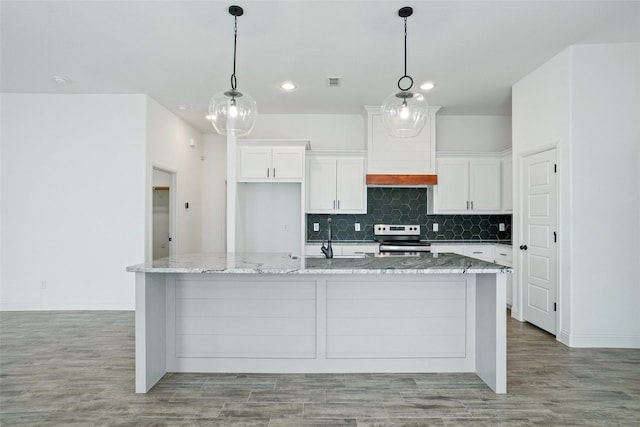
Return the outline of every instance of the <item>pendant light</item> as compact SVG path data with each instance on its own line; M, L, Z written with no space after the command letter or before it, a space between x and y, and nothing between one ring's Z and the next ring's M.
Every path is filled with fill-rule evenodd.
M231 89L218 93L211 98L209 105L209 113L208 118L217 132L222 135L244 136L251 132L255 124L257 113L257 106L255 101L249 94L237 91L236 62L237 24L237 18L243 15L243 9L239 6L230 6L228 11L234 18L234 40L233 63L233 72L231 76Z
M404 7L398 10L398 15L404 19L404 74L398 81L397 86L400 91L392 94L386 98L381 108L382 119L383 123L391 136L405 138L417 136L425 125L428 117L428 105L425 96L419 93L413 93L409 90L413 87L413 79L407 73L407 18L413 14L413 9L410 7Z

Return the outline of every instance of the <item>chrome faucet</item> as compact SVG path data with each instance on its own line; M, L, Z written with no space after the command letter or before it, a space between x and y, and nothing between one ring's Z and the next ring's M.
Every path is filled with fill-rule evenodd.
M322 253L324 254L326 258L331 259L329 258L333 258L333 252L331 243L332 239L332 219L329 217L327 221L328 225L328 239L326 248L325 246L325 241L323 240L321 248Z

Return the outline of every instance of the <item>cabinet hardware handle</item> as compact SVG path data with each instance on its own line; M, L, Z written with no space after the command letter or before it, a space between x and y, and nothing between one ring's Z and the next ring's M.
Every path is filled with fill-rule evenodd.
M484 252L480 251L473 251L474 254L481 254Z
M471 201L471 210L473 210L473 201Z
M333 209L336 209L336 200L333 200Z
M500 256L508 256L504 253L499 253Z
M469 202L467 199L466 205L466 209L469 210Z
M337 208L340 209L340 200L338 200L337 203Z
M273 176L275 179L276 175L276 170L274 166L273 171Z
M270 175L270 168L267 168L267 177L271 176Z
M528 248L526 244L525 245L521 245L519 248L522 250L527 250Z

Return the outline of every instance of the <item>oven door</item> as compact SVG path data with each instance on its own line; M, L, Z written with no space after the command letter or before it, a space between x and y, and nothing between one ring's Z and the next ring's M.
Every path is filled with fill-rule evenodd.
M430 244L422 242L391 242L388 241L380 243L379 251L382 253L401 252L431 252Z

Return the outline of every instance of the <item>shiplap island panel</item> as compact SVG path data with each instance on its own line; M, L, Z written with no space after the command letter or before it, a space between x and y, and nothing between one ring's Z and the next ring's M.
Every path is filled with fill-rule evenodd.
M369 255L359 258L293 258L285 254L239 254L197 254L172 257L130 267L127 271L136 272L136 392L146 393L166 372L255 372L259 373L380 372L475 372L497 393L506 393L506 321L504 311L508 268L455 254L424 254L413 257L380 257Z

